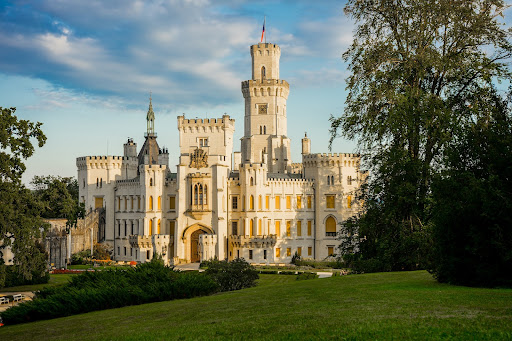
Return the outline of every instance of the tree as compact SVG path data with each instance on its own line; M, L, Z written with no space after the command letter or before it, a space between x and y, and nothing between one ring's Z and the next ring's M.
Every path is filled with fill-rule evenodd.
M1 148L0 153L0 250L3 256L3 250L9 246L14 254L14 262L20 275L27 279L31 279L35 269L40 268L40 262L34 261L40 258L41 251L35 240L41 237L46 227L40 216L43 207L40 202L21 182L21 177L26 168L23 161L33 154L34 148L31 141L35 139L40 148L44 145L46 138L41 129L41 123L35 123L25 120L19 120L14 114L15 108L0 108L0 144Z
M481 115L478 108L491 105L488 94L494 91L494 81L511 77L504 61L512 55L512 47L509 41L510 31L504 29L498 20L505 8L504 2L499 0L349 0L344 12L358 23L353 43L343 57L349 62L348 93L344 114L338 118L331 118L331 141L337 136L338 129L348 139L357 139L362 158L362 166L371 172L361 194L365 204L365 212L356 220L361 238L360 252L365 258L381 258L385 269L394 270L424 267L430 245L429 236L432 178L442 167L443 154L449 142L456 137L459 127Z
M505 100L494 94L495 105L480 109L488 114L460 127L459 138L451 142L445 154L447 167L433 179L433 235L435 247L431 264L429 268L439 281L457 284L485 286L512 285L512 116L511 99Z

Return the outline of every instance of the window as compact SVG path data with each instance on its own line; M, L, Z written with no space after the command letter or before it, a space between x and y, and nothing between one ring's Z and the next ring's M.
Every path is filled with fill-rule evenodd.
M258 210L261 210L262 208L262 197L263 196L259 195L258 200Z
M326 247L328 248L328 256L333 256L334 254L334 246L330 246Z
M312 232L312 222L313 221L309 220L307 226L307 235L310 236L311 236Z
M303 196L299 195L297 197L297 209L301 209L302 207L302 197Z
M266 126L263 126L263 134L267 134L266 131Z
M124 256L128 255L127 254L127 250L125 246L124 248Z
M117 251L118 255L121 255L120 248L118 245L118 253Z
M347 208L351 208L351 196L349 196L351 195L347 196Z
M259 127L260 131L260 135L263 134L263 127L261 126Z
M153 233L153 222L150 218L149 223L149 235L152 235Z
M134 235L134 224L132 220L131 225L131 235Z
M157 224L157 234L161 234L161 221L162 220L158 219Z
M141 207L139 206L141 206L140 203L141 203L140 196L138 196L137 200L138 198L138 209L139 211Z
M265 201L265 207L268 211L269 207L270 195L269 197L267 194Z
M150 196L149 201L149 210L153 210L153 198L154 197Z
M119 197L118 200L118 211L122 210L121 209L121 197Z
M232 235L238 235L238 222L236 221L232 221Z
M121 233L121 225L119 222L118 227L118 235L119 237L121 235L120 231Z
M238 198L237 196L233 196L232 199L232 208L233 210L237 210L238 208Z
M171 210L175 210L176 206L176 198L175 196L171 196L170 198L169 196L169 209Z
M130 248L130 256L133 256L133 248Z
M291 196L286 196L286 209L291 209Z
M302 247L299 247L298 246L297 251L298 256L302 256Z
M280 208L280 196L277 195L275 198L275 209L279 210Z
M308 247L308 256L311 256L312 254L312 247Z
M327 185L331 185L330 180L330 176L327 176Z
M250 197L249 208L250 210L254 210L254 197L252 194Z
M158 199L158 210L161 210L161 196L159 196Z
M262 66L261 71L261 77L262 81L264 79L266 79L266 70L264 66Z
M298 237L302 236L301 220L298 220L297 223L297 236L300 236Z
M250 186L254 186L254 180L252 176L250 179Z
M175 232L174 233L175 227L175 221L173 220L172 219L169 223L169 232L171 236L174 236Z
M350 185L352 184L352 178L353 177L349 176L347 178L347 184Z
M149 181L150 184L148 185L153 186L153 180L154 179L150 178L150 183Z
M199 184L199 205L203 205L203 188L202 184Z
M97 183L96 184L98 188L99 186L99 178L97 178Z
M287 248L286 251L286 256L289 257L291 256L291 248Z
M267 114L267 104L261 104L258 106L259 114ZM261 92L262 94L263 96L263 88Z
M326 229L326 236L336 236L336 223L335 219L331 216L327 218L325 223Z
M254 223L253 219L250 219L250 235L251 237L254 236Z
M275 228L276 234L279 238L280 236L280 220L276 220L275 223Z
M124 236L128 235L127 234L127 223L125 220L124 227Z
M132 195L131 200L131 209L133 212L134 206L134 199Z
M127 209L127 201L128 201L126 197L125 196L124 203L124 208L125 212Z
M149 261L150 257L150 250L147 250L146 255L146 256Z
M198 186L197 183L194 187L194 205L198 205Z
M312 198L311 196L307 196L307 208L310 209L312 208Z
M289 237L291 236L291 221L287 220L289 221L286 221L286 236Z
M263 258L266 259L267 259L267 250L264 250Z
M251 259L252 261L253 257L253 250L249 250L249 259Z
M198 139L199 147L207 147L208 145L208 138L200 138Z
M245 196L242 196L242 211L245 211Z
M276 258L279 258L280 256L280 248L276 248Z
M258 235L262 235L262 221L260 218L258 221Z
M326 208L330 209L334 209L335 207L335 195L326 195Z

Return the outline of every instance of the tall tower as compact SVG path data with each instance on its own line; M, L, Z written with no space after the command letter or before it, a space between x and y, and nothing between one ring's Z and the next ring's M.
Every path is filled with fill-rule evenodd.
M289 84L285 81L279 79L279 69L280 49L278 45L269 43L260 43L250 47L252 61L252 80L243 81L241 87L245 102L244 136L242 140L242 163L263 163L267 163L268 171L272 173L283 173L290 170L291 165L290 148L290 141L287 135L286 103L289 92Z

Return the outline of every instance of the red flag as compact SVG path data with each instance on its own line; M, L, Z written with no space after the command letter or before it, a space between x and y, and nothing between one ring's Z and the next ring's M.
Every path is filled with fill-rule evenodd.
M263 42L263 40L265 32L265 25L266 17L264 20L262 32L261 39L260 43L261 42Z

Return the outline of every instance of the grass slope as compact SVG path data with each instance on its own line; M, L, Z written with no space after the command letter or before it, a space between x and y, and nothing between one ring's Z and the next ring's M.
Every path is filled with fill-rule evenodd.
M412 272L368 274L302 281L294 281L294 276L262 275L261 285L254 288L193 299L149 304L97 312L58 319L0 328L0 340L59 340L80 339L97 340L210 339L395 339L512 339L512 289L486 289L462 287L437 284L426 271Z

